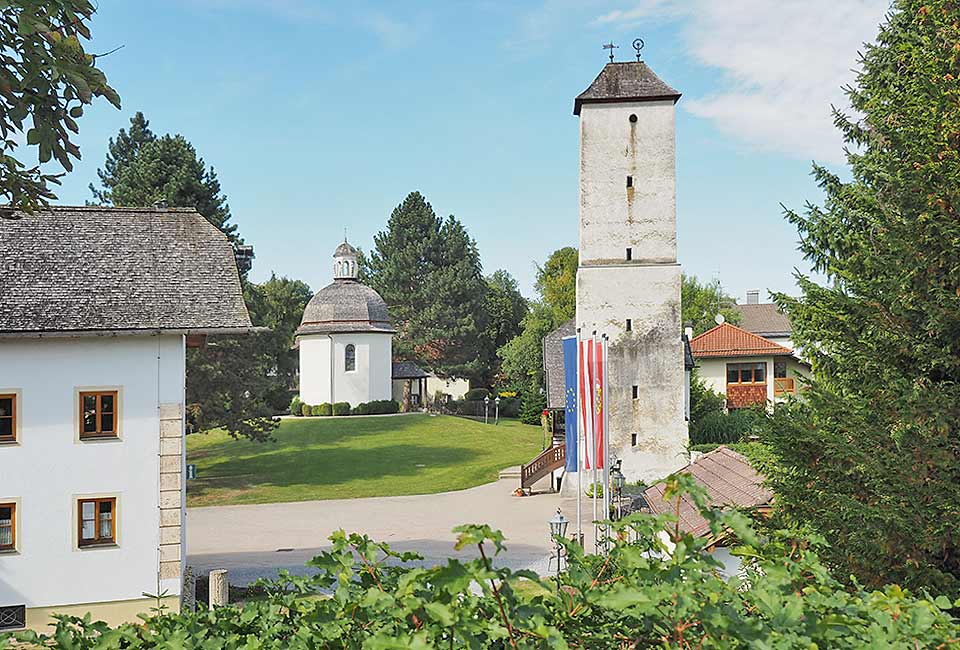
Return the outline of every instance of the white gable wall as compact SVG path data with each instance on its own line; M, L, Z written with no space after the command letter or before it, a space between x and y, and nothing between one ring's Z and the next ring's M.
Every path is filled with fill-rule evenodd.
M18 499L18 552L0 555L0 606L25 604L28 608L141 599L144 592L180 595L180 574L160 581L160 404L182 408L184 397L184 341L182 336L22 339L0 341L0 389L19 390L20 438L18 444L0 446L0 500ZM120 440L79 441L78 388L118 389ZM78 549L77 545L77 496L117 496L117 546ZM165 552L183 557L182 549L168 544ZM182 498L167 504L183 513ZM170 443L182 451L182 433Z

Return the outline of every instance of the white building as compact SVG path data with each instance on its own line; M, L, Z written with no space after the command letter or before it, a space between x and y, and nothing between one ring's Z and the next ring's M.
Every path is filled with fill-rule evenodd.
M232 247L224 235L193 210L58 207L14 220L0 219L0 485L0 627L45 627L52 613L90 614L112 624L134 619L157 603L142 594L166 594L165 605L179 609L185 542L184 478L185 347L208 333L245 332L251 330Z
M629 480L656 480L687 464L687 427L684 415L684 355L680 317L681 268L677 262L675 199L675 105L681 94L660 80L645 63L640 61L607 64L588 89L575 98L574 114L580 116L580 173L579 268L577 276L577 326L583 335L607 335L610 341L607 396L611 452L623 461L622 470Z
M296 333L300 359L300 398L304 403L314 405L326 403L348 402L351 406L377 400L392 399L392 338L394 333L386 304L375 290L357 281L357 250L345 241L337 247L334 256L334 282L317 292L305 308L301 324Z

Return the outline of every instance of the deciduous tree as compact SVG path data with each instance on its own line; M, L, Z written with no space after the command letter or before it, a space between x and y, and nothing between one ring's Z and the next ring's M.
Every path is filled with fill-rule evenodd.
M681 299L682 320L684 324L688 323L692 325L695 336L708 330L716 325L715 317L719 314L723 316L726 322L736 324L740 323L740 312L735 308L736 300L724 292L718 283L700 283L696 276L683 274L682 278Z
M83 106L91 104L94 97L102 97L118 108L121 100L115 90L108 85L105 75L96 66L96 56L85 52L83 41L91 39L89 23L96 9L88 0L9 0L0 4L0 41L3 51L0 61L0 196L10 206L0 211L0 216L13 216L13 210L32 212L56 197L49 185L59 184L61 175L42 171L40 165L55 159L64 170L71 171L74 159L80 159L80 149L70 138L79 131L78 121L83 113ZM28 147L37 147L39 164L31 167L14 154L24 139Z

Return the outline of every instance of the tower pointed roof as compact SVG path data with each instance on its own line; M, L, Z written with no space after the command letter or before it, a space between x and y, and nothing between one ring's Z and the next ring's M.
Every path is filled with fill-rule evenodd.
M587 89L575 98L574 115L580 115L582 105L589 103L603 103L641 101L671 100L675 103L681 97L681 93L662 81L644 61L632 61L630 62L612 62L607 64Z

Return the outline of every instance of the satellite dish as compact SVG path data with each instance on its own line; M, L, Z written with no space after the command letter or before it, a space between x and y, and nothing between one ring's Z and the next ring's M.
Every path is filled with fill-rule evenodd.
M718 313L715 317L714 321L718 324L716 325L722 325L725 321L725 317L721 314Z

